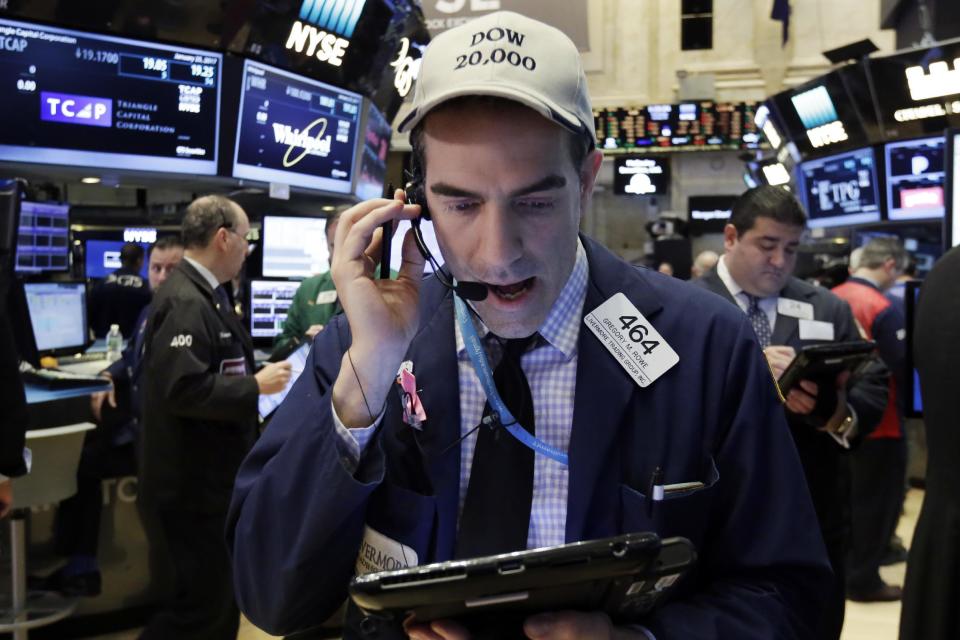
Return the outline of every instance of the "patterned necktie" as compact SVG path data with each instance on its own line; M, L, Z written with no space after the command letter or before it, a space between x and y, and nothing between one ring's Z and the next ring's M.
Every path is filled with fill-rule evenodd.
M747 313L762 348L768 347L771 342L771 330L768 317L764 311L759 308L759 298L745 293L749 302Z
M455 558L470 558L526 549L532 501L534 464L534 452L515 438L501 426L494 427L480 426L466 496L461 516L455 554ZM501 359L493 373L493 380L504 403L520 424L531 433L535 433L533 403L529 385L520 365L520 357L540 335L536 333L527 338L506 341ZM487 417L492 411L489 402L484 407L483 417Z

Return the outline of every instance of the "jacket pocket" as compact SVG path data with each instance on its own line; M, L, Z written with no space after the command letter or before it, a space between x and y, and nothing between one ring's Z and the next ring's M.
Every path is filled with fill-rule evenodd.
M698 548L701 544L707 527L719 477L714 460L710 458L705 466L706 471L702 478L690 478L689 482L701 482L704 486L682 490L665 492L661 500L652 500L646 494L647 488L642 492L625 484L620 484L620 506L621 512L620 529L622 533L649 531L655 532L662 538L680 536L690 539Z
M391 557L397 555L405 566L413 566L430 562L432 557L432 546L436 521L436 496L425 495L385 482L376 490L367 510L365 541L377 544L381 550L388 550ZM370 528L378 535L368 536ZM412 550L416 556L411 558L407 550Z

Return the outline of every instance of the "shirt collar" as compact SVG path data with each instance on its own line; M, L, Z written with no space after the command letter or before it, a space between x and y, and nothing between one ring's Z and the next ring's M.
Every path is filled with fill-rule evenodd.
M196 269L213 290L216 290L220 285L217 279L211 271L203 265L190 257L184 256L184 260L185 260Z
M585 251L578 237L575 262L571 274L538 331L542 338L559 351L569 360L575 355L579 333L579 325L586 294L589 266ZM461 356L465 354L465 346L459 326L455 321L457 353ZM489 335L489 330L477 316L473 315L473 320L481 339Z
M877 290L882 292L882 289L877 281L867 276L863 275L850 276L850 280L856 281L858 280L866 284L870 285Z
M724 284L732 296L736 300L738 295L742 295L744 300L749 302L751 295L748 293L736 282L725 263L725 255L719 259L716 269L718 276ZM764 301L775 300L780 296L774 295L772 296L758 297L758 302L763 303Z

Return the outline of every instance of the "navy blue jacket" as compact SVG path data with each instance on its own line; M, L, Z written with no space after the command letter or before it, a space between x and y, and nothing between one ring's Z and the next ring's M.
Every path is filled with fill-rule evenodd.
M640 530L688 537L698 548L698 569L681 584L679 596L642 622L659 638L806 638L819 615L822 587L830 581L827 560L800 465L769 372L746 316L719 298L680 281L628 265L595 242L582 237L591 269L583 312L590 312L617 292L624 292L679 355L679 363L645 389L638 387L589 330L581 328L570 457L566 541L578 541ZM452 296L431 277L421 288L420 328L405 358L414 361L429 421L416 439L400 418L399 401L388 401L381 427L352 475L343 463L331 414L331 390L350 339L346 317L336 317L317 338L305 370L239 471L226 527L241 610L257 625L274 634L322 623L343 602L366 524L416 550L421 563L450 559L455 548L460 472L459 446L441 456L439 452L461 434ZM646 487L656 466L664 470L664 484L701 480L706 488L659 503L648 513Z

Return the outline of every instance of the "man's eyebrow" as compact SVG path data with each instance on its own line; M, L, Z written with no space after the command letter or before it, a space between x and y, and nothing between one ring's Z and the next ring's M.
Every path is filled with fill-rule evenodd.
M772 236L766 235L768 236L761 236L759 241L766 242L780 242L781 238L777 236ZM789 245L799 245L799 240L792 240L787 243Z
M561 175L549 175L531 184L516 190L510 194L510 197L518 197L532 193L557 189L565 187L567 183L566 178ZM434 195L458 198L468 198L481 199L481 195L459 187L442 182L438 182L430 186L430 190Z

